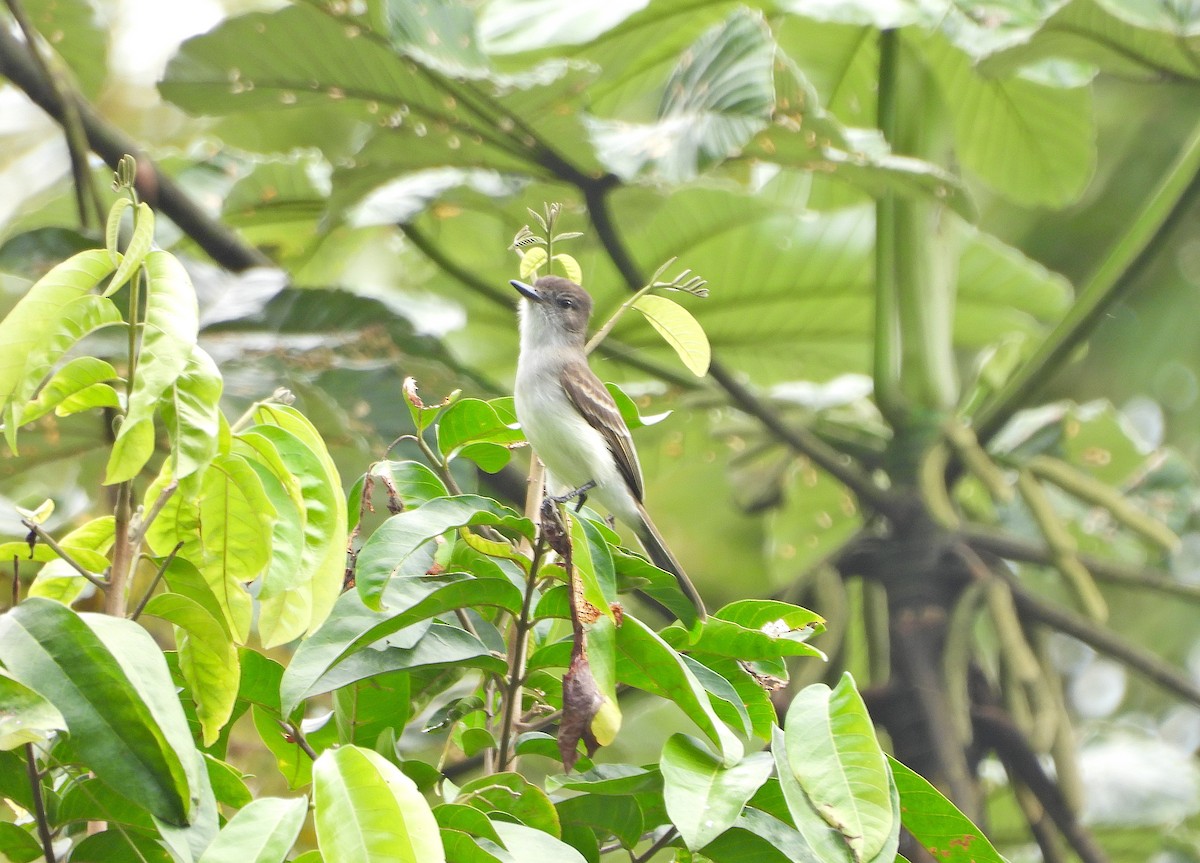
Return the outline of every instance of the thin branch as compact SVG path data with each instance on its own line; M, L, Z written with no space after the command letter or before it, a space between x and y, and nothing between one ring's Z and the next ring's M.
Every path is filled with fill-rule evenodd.
M671 827L645 851L636 857L631 856L631 863L647 863L661 850L667 846L679 836L678 832L675 827Z
M56 863L55 853L41 786L41 778L36 763L36 753L32 743L26 743L25 747L27 763L27 774L30 782L38 831L44 854L45 863Z
M1053 629L1071 636L1139 673L1169 692L1200 707L1200 687L1190 678L1152 652L1121 637L1114 632L1079 614L1046 602L1029 591L1014 578L1005 576L1011 587L1014 599L1021 612Z
M198 205L177 183L158 169L136 142L107 122L85 101L73 94L77 106L81 125L93 150L114 169L124 154L136 155L138 163L137 189L142 199L167 216L217 263L228 269L239 272L254 267L275 266L269 257L248 244ZM35 103L61 124L66 124L68 108L52 83L40 72L26 47L5 28L0 28L0 73L18 87Z
M1030 747L1025 737L1003 710L996 707L980 706L973 709L972 718L978 736L994 748L1009 775L1026 786L1033 794L1079 857L1085 863L1108 863L1108 858L1089 833L1079 823L1058 786L1046 773L1037 754Z
M143 596L130 617L131 620L137 620L145 608L158 584L164 576L166 570L174 560L176 556L184 544L184 541L179 541L163 561Z
M979 411L975 423L979 439L985 443L993 437L1016 411L1030 402L1066 363L1079 345L1089 338L1114 305L1134 287L1152 262L1157 259L1178 225L1184 222L1200 192L1200 125L1197 125L1175 161L1151 194L1142 210L1124 223L1129 226L1097 270L1079 292L1076 302L1030 360L1021 365L996 396Z
M173 480L163 488L155 502L131 536L131 542L135 547L140 545L144 539L150 527L178 488L178 480Z
M1097 580L1130 588L1146 588L1200 603L1200 585L1179 582L1161 570L1148 567L1138 567L1111 561L1080 553L1077 558ZM1006 559L1054 567L1054 555L1044 544L1032 542L991 530L975 527L964 527L958 533L965 543L977 551L990 553Z
M107 582L93 574L75 560L37 523L29 519L22 519L21 523L36 535L38 539L50 548L60 558L79 574L100 589L107 590L109 586Z
M875 296L873 349L873 374L875 398L881 412L895 428L900 427L904 415L902 399L899 392L900 362L898 354L895 263L896 247L896 194L889 190L876 199ZM895 152L896 138L896 109L898 85L899 33L889 28L879 34L879 91L877 103L877 120L879 128Z
M709 375L727 394L735 405L758 420L777 438L799 453L807 457L854 492L861 502L886 515L893 516L901 514L901 504L893 495L881 488L867 475L861 472L847 459L807 429L788 426L775 410L735 378L733 374L714 358L710 364ZM587 187L582 190L598 237L630 289L637 292L645 281L617 231L604 190Z

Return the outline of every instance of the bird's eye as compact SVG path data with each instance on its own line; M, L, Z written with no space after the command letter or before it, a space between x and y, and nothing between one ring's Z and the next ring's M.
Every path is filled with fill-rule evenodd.
M569 298L565 297L561 297L556 300L556 305L560 308L565 309L569 309L574 305L573 301Z

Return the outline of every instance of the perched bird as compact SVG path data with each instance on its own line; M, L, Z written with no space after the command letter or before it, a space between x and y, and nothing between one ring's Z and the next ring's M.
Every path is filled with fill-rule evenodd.
M589 367L585 347L593 302L587 291L570 280L556 276L544 276L531 285L515 280L511 283L524 297L520 304L520 348L515 389L515 410L526 436L547 470L547 487L556 497L590 495L634 531L655 566L674 574L684 595L694 604L702 620L706 615L702 600L680 564L671 553L643 506L644 489L641 469L631 435L610 393Z

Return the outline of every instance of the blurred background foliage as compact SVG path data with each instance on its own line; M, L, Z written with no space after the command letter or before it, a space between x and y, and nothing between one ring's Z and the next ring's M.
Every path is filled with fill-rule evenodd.
M399 382L414 375L430 397L458 388L485 398L509 392L516 354L511 239L545 201L563 202L562 225L585 233L569 244L603 315L669 257L709 280L710 298L682 300L703 324L719 363L709 379L693 379L641 318L624 318L593 367L667 420L636 432L655 518L712 603L780 593L830 618L825 647L867 687L887 687L889 656L872 638L872 582L822 565L889 534L875 516L894 515L887 491L908 489L946 417L975 417L1071 307L1074 295L1155 205L1157 185L1194 151L1200 104L1200 5L1184 0L733 2L337 0L287 3L238 0L23 0L49 74L37 68L11 29L1 34L0 161L0 300L7 309L48 266L102 234L73 176L63 127L34 102L67 119L105 160L134 147L159 173L142 177L142 195L176 223L158 236L187 260L201 298L202 344L220 364L233 408L285 386L297 394L350 477L411 428ZM1200 671L1193 589L1200 580L1195 467L1200 454L1200 238L1190 197L1177 192L1169 230L1153 232L1152 254L1111 294L1087 342L1047 367L995 421L1028 407L990 440L992 456L1008 471L1048 451L1165 521L1181 538L1168 556L1131 537L1105 509L1050 491L1081 550L1173 582L1177 594L1105 585L1110 628L1196 678ZM1115 660L1026 616L1027 634L1048 674L1060 675L1076 734L1082 821L1098 831L1112 860L1198 861L1200 711L1177 691L1167 696ZM103 418L42 419L21 456L0 462L3 533L20 533L15 506L55 498L54 530L80 520L102 471ZM916 292L898 295L901 368L892 406L880 389L878 213L881 201L898 208L898 242L931 257L887 266L917 267ZM1035 543L1041 535L1030 511L969 477L953 488L953 506L968 519ZM1018 860L1038 854L999 763L981 762L988 826ZM520 501L524 474L515 468L461 477L463 486ZM971 636L983 678L1004 682L996 635L982 619ZM1046 567L1021 567L1021 583L1068 606L1077 600ZM77 177L106 203L109 169L95 155L77 162ZM820 468L822 451L853 467L851 489ZM789 444L763 417L808 435ZM938 602L953 610L961 584Z

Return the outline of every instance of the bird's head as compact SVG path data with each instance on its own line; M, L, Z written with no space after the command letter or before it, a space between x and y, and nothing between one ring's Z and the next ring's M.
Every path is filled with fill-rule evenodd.
M585 339L593 305L589 293L579 285L563 277L549 275L537 279L532 286L515 279L509 283L522 295L521 312L523 324L535 338L554 339L564 339L581 342Z

